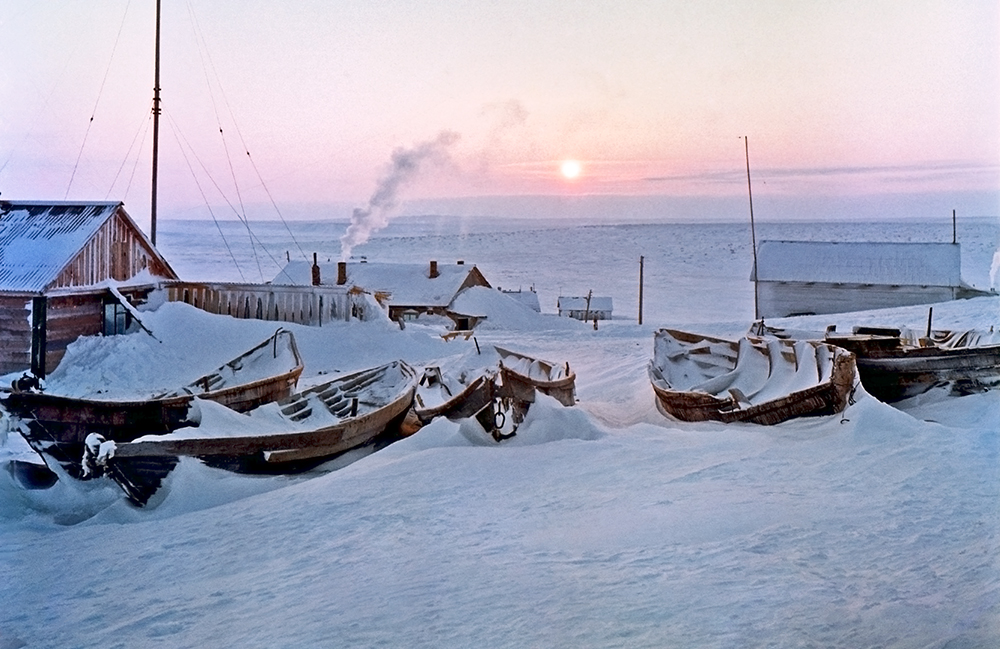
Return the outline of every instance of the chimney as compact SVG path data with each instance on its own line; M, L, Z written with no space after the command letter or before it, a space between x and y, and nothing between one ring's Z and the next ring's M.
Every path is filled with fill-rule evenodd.
M317 259L317 255L314 251L314 256L312 268L312 285L316 286L320 285L321 281L320 267L318 265Z
M338 268L337 285L345 285L347 281L347 276L346 261L339 261L337 268Z
M433 279L439 276L438 268L437 265L437 261L431 260L429 268L429 278Z

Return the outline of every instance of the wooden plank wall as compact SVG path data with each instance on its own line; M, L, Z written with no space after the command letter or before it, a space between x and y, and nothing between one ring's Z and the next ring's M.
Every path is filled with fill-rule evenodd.
M65 354L67 346L81 336L93 336L103 332L103 315L104 293L91 293L89 294L74 294L48 298L46 327L46 372L51 374Z
M59 275L50 289L92 285L111 279L122 281L133 277L148 267L153 275L164 277L174 277L173 273L167 268L148 250L145 242L127 221L117 214L112 218L108 219L91 239L82 248L63 272Z
M956 299L956 290L951 287L918 286L856 285L839 285L820 283L796 283L760 282L758 290L760 316L765 318L782 317L803 313L826 314L934 303Z
M350 312L347 291L342 288L328 287L275 286L271 285L176 282L167 285L168 301L181 301L213 314L227 315L241 319L258 319L272 321L290 322L315 326L320 326L333 320L348 320Z
M0 296L0 375L23 370L30 368L31 332L31 296Z

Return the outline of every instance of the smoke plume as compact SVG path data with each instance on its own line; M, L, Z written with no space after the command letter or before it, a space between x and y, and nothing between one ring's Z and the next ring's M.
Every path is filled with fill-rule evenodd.
M367 241L372 233L385 227L397 205L398 193L403 186L414 179L420 171L423 164L428 161L440 163L448 160L448 148L459 139L459 134L444 130L433 140L419 144L409 149L396 149L391 156L391 167L385 176L381 178L376 189L365 208L355 208L347 231L341 238L341 261L347 261L351 254L353 247Z

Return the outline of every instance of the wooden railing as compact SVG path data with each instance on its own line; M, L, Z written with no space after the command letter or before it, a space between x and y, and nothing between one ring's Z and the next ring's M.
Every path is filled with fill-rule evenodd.
M317 326L335 320L349 320L351 313L350 296L345 288L336 286L305 286L185 282L177 281L164 284L169 301L183 302L213 314L229 315L236 318L288 322Z

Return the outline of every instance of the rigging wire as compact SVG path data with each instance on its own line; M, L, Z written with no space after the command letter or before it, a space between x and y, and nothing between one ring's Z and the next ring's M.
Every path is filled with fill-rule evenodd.
M93 109L84 136L76 161L74 165L64 198L64 200L68 198L75 175L78 169L89 134L95 118L96 114L114 58L120 39L131 2L130 0L126 4L122 19L112 49Z
M178 130L172 120L169 120L173 128L171 130L194 181L211 216L219 232L227 251L239 273L242 281L246 283L246 279L218 221L212 208L192 166L184 147L181 143L181 137Z
M152 112L147 110L147 117L145 121L141 123L135 134L131 143L109 187L105 200L109 198L128 160L137 141L141 142L140 143L139 149L136 153L136 160L132 168L132 172L125 190L126 197L137 167L145 137L152 119Z
M239 220L246 225L252 239L260 248L277 268L283 268L283 264L270 253L264 244L244 220L244 218L226 195L207 167L184 136L176 122L168 115L171 125L180 136L190 151L192 155L202 168L202 170Z
M262 282L264 281L263 274L255 247L253 234L250 228L242 196L225 135L222 125L220 115L205 61L207 54L207 49L193 10L193 7L189 1L188 5L189 13L194 29L199 47L198 52L202 64L202 68L205 75L209 96L215 115L220 137L226 157L230 173L243 221L246 226L254 256Z
M280 220L305 261L310 261L308 256L291 230L261 174L251 154L226 94L212 59L192 6L189 1L188 5L191 18L200 46L204 50L203 64L214 108L215 104L214 95L211 95L211 82L208 78L209 68L215 79L223 102L238 136L241 145L263 189ZM221 121L216 110L217 121ZM207 57L207 67L204 62Z

